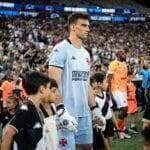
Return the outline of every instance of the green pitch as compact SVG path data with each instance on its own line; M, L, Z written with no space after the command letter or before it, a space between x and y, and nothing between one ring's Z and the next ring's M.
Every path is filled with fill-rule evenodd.
M142 115L144 114L140 113L138 117L137 123L137 127L139 132L138 134L132 134L131 137L132 135L131 139L127 139L121 140L117 139L115 135L113 142L113 146L112 150L142 150L143 146L142 148L143 144L143 139L141 133L142 127L142 123L141 119L142 121ZM127 124L129 127L130 119L131 119L130 116L127 118Z
M131 139L119 140L115 134L113 142L113 146L112 150L142 150L143 140L141 135L142 123L141 118L142 120L142 114L140 113L138 117L137 125L139 132L140 133L132 135L132 138ZM130 115L127 120L127 124L129 125L130 119ZM0 136L1 134L1 127L0 129Z

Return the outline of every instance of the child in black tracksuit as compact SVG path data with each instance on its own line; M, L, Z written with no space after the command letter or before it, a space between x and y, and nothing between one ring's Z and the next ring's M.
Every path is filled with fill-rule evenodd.
M111 108L113 105L109 95L108 95L106 91L107 89L108 84L107 82L105 73L102 72L94 74L91 78L91 85L94 91L95 95L95 99L98 104L99 108L100 109L103 116L106 120L106 127L101 129L97 129L93 127L93 131L94 139L93 146L94 150L112 149L112 141L114 133L114 122L116 126L116 119Z
M12 95L7 98L6 107L7 105L7 110L4 111L4 110L1 111L0 116L0 122L2 126L2 129L6 126L8 122L12 119L15 114L16 109L19 103L19 99L13 95Z

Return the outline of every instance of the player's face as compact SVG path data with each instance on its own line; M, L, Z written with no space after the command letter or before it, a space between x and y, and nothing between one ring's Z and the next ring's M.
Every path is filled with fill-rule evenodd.
M90 31L89 25L89 21L84 19L78 19L76 23L73 25L74 27L73 26L74 30L75 34L76 32L76 36L82 40L86 39L88 35L88 34Z
M98 93L98 86L97 82L96 82L92 83L91 87L92 85L92 89L94 92L95 97L97 94L98 96L99 91Z
M55 87L52 87L50 90L50 94L51 92L50 97L50 101L53 102L57 101L61 99L61 95L59 89Z
M18 103L14 101L16 100L8 99L7 98L6 106L7 104L7 109L10 110L14 110L17 104Z
M105 80L101 83L99 83L99 89L105 91L106 91L108 87L108 83L107 79L103 79Z
M120 60L122 61L126 61L126 54L127 53L123 52L122 53L120 56Z
M50 83L48 83L47 86L42 88L42 93L41 98L42 102L48 103L50 100L51 92L50 87Z
M60 92L59 92L58 88L54 87L50 88L50 82L44 90L43 94L44 96L43 95L44 99L43 97L42 102L47 103L55 103L55 101L60 100L61 96Z

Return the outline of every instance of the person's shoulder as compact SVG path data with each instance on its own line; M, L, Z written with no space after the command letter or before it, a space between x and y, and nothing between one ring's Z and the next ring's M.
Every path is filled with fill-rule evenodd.
M141 75L144 71L143 67L140 71L140 73Z
M7 111L3 111L0 115L1 120L2 119L6 117L7 115L8 117L9 112Z
M17 112L28 112L34 108L35 108L33 104L30 102L24 102L26 103L21 104L17 110Z
M143 69L139 72L144 76L146 76L148 72L148 70Z
M116 60L114 60L109 63L111 64L117 64L119 62Z
M64 50L70 46L70 44L66 39L62 41L55 45L53 49L54 49L54 51L60 50Z
M7 86L9 84L8 80L4 80L6 81L3 81L1 86L4 87L2 86Z
M122 68L126 67L127 67L127 66L126 62L122 62L117 60L114 62L114 65L117 65L115 66L121 68L124 67Z
M86 55L90 56L89 52L86 48L82 47L84 54L85 55Z
M109 63L109 67L114 67L118 65L118 61L116 60L114 60Z

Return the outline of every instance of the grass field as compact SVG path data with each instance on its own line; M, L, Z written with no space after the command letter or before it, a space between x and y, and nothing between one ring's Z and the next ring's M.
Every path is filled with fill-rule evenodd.
M139 132L140 133L132 135L131 139L119 140L115 134L113 142L113 146L112 150L142 150L143 140L141 135L142 121L141 122L142 117L142 113L140 113L138 117L137 125ZM127 124L129 125L130 120L130 118L131 120L130 115L127 120ZM0 132L1 134L1 130L0 128Z
M131 139L127 139L123 140L115 139L116 135L114 138L113 143L113 150L142 150L143 140L142 136L141 135L142 123L141 118L142 120L142 113L140 113L138 117L137 125L139 133L137 134L130 135L132 136ZM130 118L131 120L130 115L127 120L127 125L129 125L130 120Z

